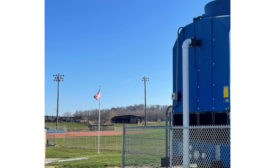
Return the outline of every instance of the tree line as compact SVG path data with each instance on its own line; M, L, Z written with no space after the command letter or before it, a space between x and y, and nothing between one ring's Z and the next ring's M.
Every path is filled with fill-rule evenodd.
M108 109L102 109L101 112L101 120L104 122L108 122L110 121L112 117L122 115L129 115L144 116L144 107L143 103L138 105L132 105L124 107L119 107ZM165 119L165 112L168 106L166 105L150 105L148 106L147 107L147 121L151 121L153 122L160 121L164 121ZM87 120L96 122L98 119L98 112L97 108L92 110L78 110L74 113L73 114L69 112L63 113L63 117L64 116L70 117L68 116L80 117L82 121L83 120Z

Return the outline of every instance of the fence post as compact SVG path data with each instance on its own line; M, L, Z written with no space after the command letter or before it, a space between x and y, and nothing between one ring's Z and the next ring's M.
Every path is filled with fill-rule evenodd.
M61 146L65 147L66 146L65 143L66 132L65 131L63 138L63 145Z
M96 145L97 143L96 138L97 137L93 136L93 141L95 142L94 145L94 149L96 149Z
M168 158L168 126L166 123L165 134L165 157Z
M81 141L80 136L77 136L77 140L78 138L77 142L79 143L76 143L76 147L78 147L78 144L81 144Z
M170 132L170 155L169 162L170 168L172 168L172 164L173 150L173 143L172 139L173 135L173 129L171 126L170 129L171 127Z
M106 147L104 147L106 151L107 148L106 143L106 136L104 136L104 144L105 142L104 146Z
M88 144L87 140L88 136L85 136L85 146L88 146Z
M106 135L104 140L105 142L104 141L105 144L105 149L107 149L106 139Z
M189 128L191 127L183 127L183 167L185 168L189 168L190 164L189 153Z
M117 135L115 135L116 143L115 151L119 151L118 150L117 137Z
M122 144L122 168L124 168L125 164L125 142L126 144L125 139L125 127L123 124L123 131Z

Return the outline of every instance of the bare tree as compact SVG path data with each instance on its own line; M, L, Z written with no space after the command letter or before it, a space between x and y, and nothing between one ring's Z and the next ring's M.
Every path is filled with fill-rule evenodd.
M131 115L144 116L144 105L140 104L138 105L133 105L125 107L116 107L109 109L102 109L101 114L101 118L103 122L110 122L111 118L115 116L122 115ZM164 105L151 105L147 107L148 114L147 112L147 120L156 122L157 121L164 121L165 119L165 111L168 106ZM97 122L98 118L98 113L97 109L92 109L94 110L83 110L85 111L80 110L76 111L73 115L74 116L80 117L83 120L87 120L89 117L89 121L96 122Z
M65 114L64 112L62 116L67 117L71 117L72 115L72 113L70 112L65 112Z

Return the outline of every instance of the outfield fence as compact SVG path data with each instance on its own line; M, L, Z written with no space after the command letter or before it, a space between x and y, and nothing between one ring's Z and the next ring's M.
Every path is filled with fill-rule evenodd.
M101 135L102 134L98 140L97 131L83 131L81 132L67 132L64 134L63 141L63 147L74 148L92 149L97 150L98 148L98 142L100 142L100 150L108 150L117 151L121 152L122 142L122 137L121 133L117 133L117 135L108 135L108 133L107 131L101 131ZM107 132L107 136L105 133Z
M98 131L94 131L97 130L97 125L92 125L92 127L75 127L71 126L67 127L63 126L56 129L53 127L48 127L47 134L46 133L47 141L47 146L60 146L68 148L74 148L91 149L98 150L98 143L99 145L100 150L106 150L117 151L121 152L122 148L122 129L120 130L113 130L116 129L112 126L105 126L105 125L101 127L100 136L100 138L98 138Z
M123 127L123 138L122 163L122 167L129 167L127 166L136 167L161 167L161 158L169 157L169 151L166 151L166 142L168 142L170 138L166 138L166 131L168 128L161 126L149 126L145 127Z
M46 146L55 146L56 144L56 136L52 134L46 134Z
M123 139L122 162L122 167L150 167L154 168L159 167L170 167L199 168L230 168L230 126L204 126L178 127L150 126L152 127L123 127Z

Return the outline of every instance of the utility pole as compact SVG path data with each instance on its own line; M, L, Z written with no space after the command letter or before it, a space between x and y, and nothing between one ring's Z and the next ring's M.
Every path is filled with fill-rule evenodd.
M64 79L64 75L62 75L58 73L57 75L53 75L55 83L56 81L57 83L57 106L56 121L56 131L58 128L58 119L59 105L59 82L62 82Z
M145 76L142 78L142 80L144 83L144 101L145 99L144 107L145 119L144 117L145 123L145 127L147 124L147 120L146 107L146 82L149 81L149 78Z

